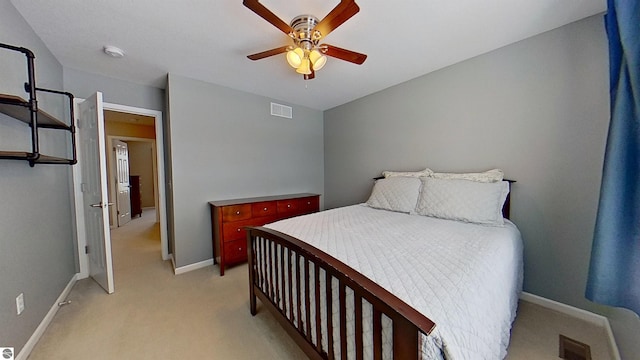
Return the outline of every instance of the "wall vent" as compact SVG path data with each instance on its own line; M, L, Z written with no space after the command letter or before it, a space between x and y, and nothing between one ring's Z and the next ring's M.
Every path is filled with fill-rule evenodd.
M559 337L559 357L563 359L570 360L591 360L591 353L589 345L580 342L560 334Z
M283 117L291 119L292 117L292 107L287 106L271 102L271 115L276 116Z

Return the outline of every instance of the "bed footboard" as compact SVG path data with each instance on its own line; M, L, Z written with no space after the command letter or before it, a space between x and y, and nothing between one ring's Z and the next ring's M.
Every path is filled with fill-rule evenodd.
M260 299L262 304L271 311L289 334L311 359L346 359L348 352L357 359L362 359L364 354L370 354L375 359L382 359L383 353L396 359L419 359L421 334L429 334L435 326L432 321L389 292L340 261L318 249L291 236L267 228L253 227L247 229L250 288L250 310L252 315L256 315L256 298Z

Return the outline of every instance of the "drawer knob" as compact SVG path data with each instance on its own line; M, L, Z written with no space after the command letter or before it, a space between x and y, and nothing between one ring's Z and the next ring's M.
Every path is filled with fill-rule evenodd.
M242 251L242 248L240 247L237 249L240 251Z
M287 208L290 208L291 206L291 204L287 204Z
M262 210L267 211L269 209L266 207Z
M237 231L240 232L241 230L242 229L238 228Z
M310 205L311 203L312 202L308 201L307 204Z
M240 211L236 211L236 215L240 215Z

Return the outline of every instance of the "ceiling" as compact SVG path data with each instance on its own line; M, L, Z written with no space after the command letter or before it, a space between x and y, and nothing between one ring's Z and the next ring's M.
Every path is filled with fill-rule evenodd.
M357 0L361 11L326 37L322 42L366 54L369 58L360 66L332 58L313 80L306 81L287 64L283 54L254 62L245 57L250 54L289 44L290 40L286 35L242 5L242 0L109 0L10 0L64 67L74 69L161 88L165 88L167 72L225 86L320 110L325 110L475 56L604 11L607 7L604 0ZM338 4L339 0L262 0L263 4L287 23L297 15L311 14L321 19ZM104 45L113 45L124 49L126 57L118 59L109 57L102 52Z
M148 116L136 114L108 110L104 110L104 116L106 121L120 122L130 124L148 126L155 126L155 118L151 116Z

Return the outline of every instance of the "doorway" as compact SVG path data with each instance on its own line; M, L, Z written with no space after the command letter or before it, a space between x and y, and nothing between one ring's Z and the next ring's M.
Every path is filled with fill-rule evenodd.
M150 119L155 134L154 138L131 136L119 136L118 138L129 141L148 142L152 143L152 161L154 169L153 193L156 221L160 223L160 236L161 256L163 260L170 260L168 243L165 180L163 127L162 112L154 110L133 107L109 103L103 103L105 117L115 113L135 118L141 116ZM86 239L83 221L84 216L81 204L76 203L76 209L79 263L79 278L89 277L89 264L85 253ZM72 170L74 174L74 190L76 199L82 199L82 193L79 167L74 166ZM108 163L112 153L108 150L106 159ZM109 175L105 181L112 182L113 177ZM107 144L108 148L112 148L111 144ZM114 211L110 209L109 214ZM78 99L78 103L83 101ZM79 162L83 161L80 157Z
M109 222L111 230L125 224L132 218L140 214L142 208L159 208L158 179L157 143L156 138L155 119L150 116L110 110L105 109L104 113L107 150L107 162L109 202L115 204L109 208ZM156 211L156 222L160 222L160 212Z

